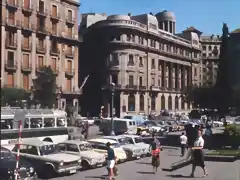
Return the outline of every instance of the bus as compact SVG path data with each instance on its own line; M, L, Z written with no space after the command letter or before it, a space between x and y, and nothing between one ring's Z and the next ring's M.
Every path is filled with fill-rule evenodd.
M19 133L19 121L17 121L19 115L22 114L23 119L22 120L22 139L38 139L44 141L52 142L56 144L68 140L67 117L66 112L61 110L41 109L29 109L5 108L1 108L1 146L5 147L11 150L15 145L18 141Z

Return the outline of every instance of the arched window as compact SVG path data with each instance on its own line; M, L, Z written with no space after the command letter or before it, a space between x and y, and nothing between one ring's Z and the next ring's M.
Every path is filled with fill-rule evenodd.
M172 97L170 95L168 98L168 110L172 110Z
M151 98L151 110L156 110L156 98L157 97L153 96Z
M144 111L144 95L141 94L140 97L139 102L140 100L140 111Z
M181 109L184 110L185 110L185 104L184 99L185 98L181 97Z
M128 97L128 111L135 111L135 96L132 94L131 93Z
M163 94L161 97L161 109L165 109L165 98Z
M179 109L179 99L177 95L175 98L175 109Z

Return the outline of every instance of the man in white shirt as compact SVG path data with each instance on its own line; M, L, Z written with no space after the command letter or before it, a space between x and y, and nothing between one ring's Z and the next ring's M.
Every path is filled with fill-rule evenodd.
M184 156L186 147L187 145L187 140L188 140L185 134L184 135L184 131L180 137L181 149L181 156Z

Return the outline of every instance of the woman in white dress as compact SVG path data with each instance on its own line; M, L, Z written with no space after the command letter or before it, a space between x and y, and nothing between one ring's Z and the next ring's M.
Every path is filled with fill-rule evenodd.
M192 171L191 176L194 177L194 172L196 168L196 166L200 166L203 169L204 175L203 177L209 174L207 173L204 161L204 155L203 151L204 143L204 139L202 137L202 131L200 130L198 130L198 136L194 143L194 147L192 147L193 159L192 167Z

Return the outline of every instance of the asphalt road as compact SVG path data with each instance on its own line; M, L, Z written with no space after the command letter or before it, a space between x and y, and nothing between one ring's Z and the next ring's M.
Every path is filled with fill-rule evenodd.
M173 172L165 172L160 170L155 174L152 173L152 168L150 164L150 158L144 158L142 159L128 162L118 165L119 172L119 176L114 179L119 180L147 180L145 179L152 180L157 180L162 179L160 180L179 179L198 179L202 177L203 173L201 168L197 167L195 174L195 178L190 178L189 175L191 171L191 165L177 170ZM206 162L206 166L208 170L209 175L203 178L205 180L240 180L240 161L230 163L216 162ZM84 171L79 172L76 174L70 176L58 177L52 179L54 180L80 180L78 179L85 180L106 179L106 167ZM179 155L180 151L179 149L165 149L161 154L161 168L169 168L172 163L181 159Z

